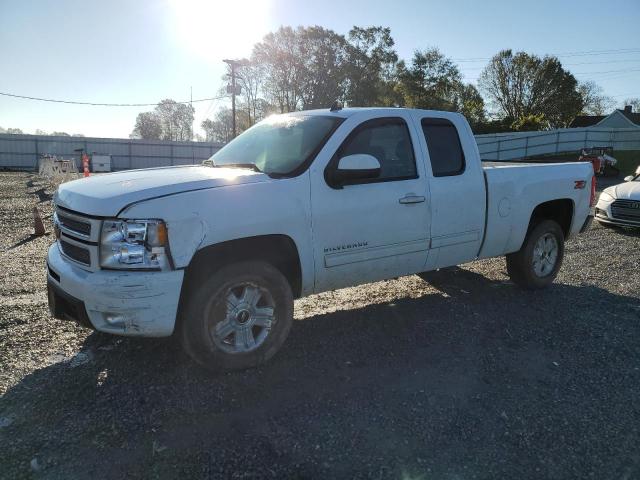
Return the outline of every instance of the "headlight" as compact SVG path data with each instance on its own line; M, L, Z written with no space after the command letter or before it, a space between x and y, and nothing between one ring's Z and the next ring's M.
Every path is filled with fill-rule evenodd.
M100 249L100 263L102 268L121 269L163 269L168 268L168 238L166 224L160 220L105 220L102 227Z
M603 191L600 195L598 201L604 201L608 203L612 202L616 199L613 196Z

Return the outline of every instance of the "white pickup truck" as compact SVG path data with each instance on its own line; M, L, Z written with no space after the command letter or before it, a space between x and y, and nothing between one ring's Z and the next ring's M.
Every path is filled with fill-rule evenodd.
M472 132L464 117L456 113L403 109L372 108L309 111L273 116L247 130L201 165L146 169L99 175L62 184L54 197L57 242L50 247L47 260L50 309L55 317L75 319L85 326L113 334L151 337L178 334L188 354L205 367L216 369L246 368L266 361L281 347L292 325L294 299L314 293L443 268L483 258L506 255L510 279L526 288L542 288L553 282L562 263L565 240L587 227L596 190L590 163L540 164L482 164Z

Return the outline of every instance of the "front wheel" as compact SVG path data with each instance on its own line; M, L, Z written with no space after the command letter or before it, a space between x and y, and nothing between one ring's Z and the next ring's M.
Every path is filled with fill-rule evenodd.
M267 262L253 261L234 264L221 268L201 284L194 287L187 297L181 316L181 336L184 349L194 360L206 368L214 371L250 368L264 363L276 353L287 337L293 321L293 296L288 282L281 272Z
M564 235L558 223L552 220L544 220L536 225L527 235L520 251L506 255L508 274L513 282L526 289L539 289L544 288L553 282L557 275L561 266L564 254Z

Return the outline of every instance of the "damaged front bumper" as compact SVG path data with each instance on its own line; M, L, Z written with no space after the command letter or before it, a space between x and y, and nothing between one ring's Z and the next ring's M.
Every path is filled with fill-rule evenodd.
M172 335L174 329L184 271L180 270L156 272L146 272L134 271L126 272L103 270L95 272L90 272L73 265L62 257L57 244L53 244L49 249L47 260L48 271L47 275L49 304L52 315L57 318L70 318L85 326L91 327L99 331L120 335L133 336L160 337Z

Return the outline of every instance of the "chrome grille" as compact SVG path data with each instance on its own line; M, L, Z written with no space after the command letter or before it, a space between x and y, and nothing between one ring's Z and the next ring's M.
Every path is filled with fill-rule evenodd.
M617 219L623 220L634 221L640 222L640 201L636 200L617 200L612 203L611 208L611 212L613 217Z
M80 234L89 237L91 234L91 224L86 222L80 221L67 216L65 213L58 209L57 214L59 223L64 227L65 227L72 232Z
M87 265L91 265L91 257L90 253L88 249L70 243L62 239L60 241L60 245L62 252L70 258L80 263Z
M79 238L85 241L97 242L99 239L101 220L94 218L56 206L55 210L54 221L63 232L70 236Z
M64 256L86 269L91 271L95 271L99 270L99 260L98 258L102 219L90 216L63 208L56 205L54 216L54 222L59 249Z

